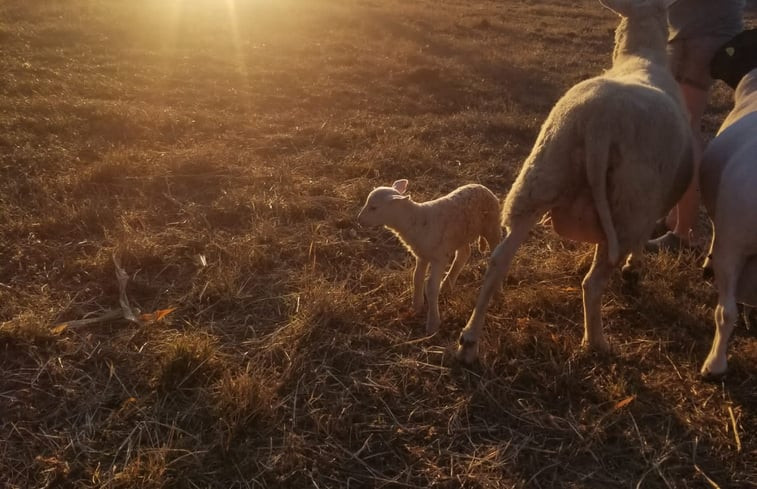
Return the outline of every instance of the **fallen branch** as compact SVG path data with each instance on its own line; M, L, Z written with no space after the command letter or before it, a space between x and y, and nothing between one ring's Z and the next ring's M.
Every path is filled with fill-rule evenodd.
M76 328L98 323L105 321L122 318L141 326L146 322L156 322L161 320L177 308L160 309L150 313L141 313L138 308L134 308L130 305L126 290L129 276L121 265L120 260L115 253L112 256L119 288L119 299L120 309L111 309L97 316L57 324L52 327L52 334L59 334L68 329Z

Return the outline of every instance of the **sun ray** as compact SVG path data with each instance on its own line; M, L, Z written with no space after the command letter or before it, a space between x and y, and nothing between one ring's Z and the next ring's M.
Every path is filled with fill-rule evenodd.
M236 0L226 0L227 11L230 25L230 31L234 48L235 62L239 71L243 76L246 81L248 78L248 71L244 56L239 30L238 17L236 6Z

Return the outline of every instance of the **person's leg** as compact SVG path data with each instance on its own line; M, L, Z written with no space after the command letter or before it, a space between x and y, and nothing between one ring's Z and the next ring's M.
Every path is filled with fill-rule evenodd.
M704 142L701 127L702 118L707 105L709 90L712 80L709 74L709 63L718 47L727 39L720 37L704 37L696 39L674 41L669 44L669 58L671 70L678 81L689 116L694 140L694 170L692 180L686 191L664 220L671 231L647 243L646 250L675 249L689 245L691 236L695 232L700 204L699 175L700 160L704 149Z
M689 243L691 235L694 231L700 204L699 173L700 160L703 150L703 138L701 128L702 117L707 104L708 90L690 85L684 82L680 85L685 102L690 115L690 122L694 139L693 153L694 167L694 173L691 183L674 210L676 214L675 226L672 232L684 243Z
M700 161L703 150L703 138L701 128L701 122L708 98L708 90L683 82L679 83L689 114L693 137L693 156L694 170L692 179L687 189L676 205L669 212L665 220L669 231L661 236L648 242L646 249L650 250L669 249L676 249L690 245L690 241L697 222L700 203L699 174Z

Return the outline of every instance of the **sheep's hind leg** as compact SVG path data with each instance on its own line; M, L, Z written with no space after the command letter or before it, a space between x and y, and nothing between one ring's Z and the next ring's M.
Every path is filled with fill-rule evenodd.
M420 258L416 258L416 264L413 275L413 313L418 314L422 313L424 302L424 284L429 262Z
M446 290L450 291L454 289L455 284L458 277L469 258L471 254L470 245L466 243L466 244L457 249L455 256L450 269L443 281L442 286L442 290Z
M529 231L537 221L537 217L530 216L513 225L504 239L493 251L475 307L465 327L460 334L457 358L464 363L472 363L478 355L478 346L487 309L492 296L501 286L516 252L520 245L528 235Z
M427 283L428 312L426 326L426 334L430 335L437 332L441 323L439 309L439 295L442 277L444 272L445 262L433 261L431 264L429 277Z
M632 292L636 292L640 281L641 273L641 269L643 265L643 244L635 248L628 256L625 263L621 269L621 277L623 282L624 290Z
M701 372L702 377L706 379L716 379L727 372L727 349L728 343L738 318L738 308L736 300L736 291L738 276L737 271L742 269L743 260L732 263L723 263L730 257L720 255L714 260L715 278L718 290L718 304L715 310L715 321L716 329L710 352L702 367Z
M601 302L603 294L608 282L614 265L609 262L605 243L601 243L596 246L594 258L591 268L582 281L584 316L584 324L585 328L582 345L587 348L605 352L610 350L609 344L603 332L601 314Z

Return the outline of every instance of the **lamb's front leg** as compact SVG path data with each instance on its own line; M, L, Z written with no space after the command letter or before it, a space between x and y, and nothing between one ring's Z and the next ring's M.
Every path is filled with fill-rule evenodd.
M603 332L601 313L601 303L603 294L609 280L614 265L608 259L607 247L603 242L596 246L592 266L582 282L585 332L583 337L582 346L592 349L605 352L610 350L609 344Z
M429 261L416 257L416 264L413 275L413 310L415 314L419 314L422 312L424 303L424 286L425 278L429 263Z
M426 290L428 301L428 310L426 326L426 334L430 335L437 332L441 323L439 309L439 294L443 275L446 263L442 261L432 261L430 267L430 273L428 278Z
M538 218L534 216L527 219L523 219L512 227L507 235L499 245L493 251L475 307L468 321L459 338L459 346L457 352L457 358L464 363L472 363L478 355L478 347L488 306L492 296L500 288L509 268L513 258L519 246L527 236L529 231Z

